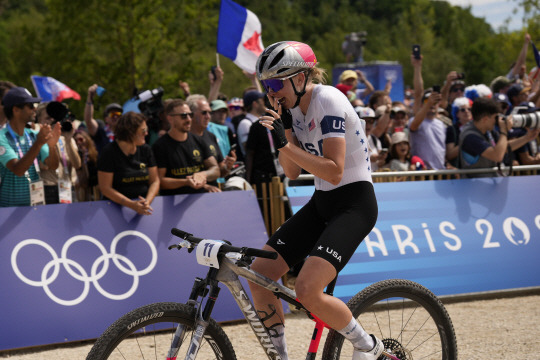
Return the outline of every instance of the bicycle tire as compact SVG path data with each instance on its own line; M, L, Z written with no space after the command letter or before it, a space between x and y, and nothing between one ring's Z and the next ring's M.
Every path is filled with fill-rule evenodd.
M457 346L455 334L452 322L442 302L430 291L421 285L408 280L392 279L378 282L369 286L351 298L347 304L354 316L368 333L373 334L383 341L385 348L401 360L423 359L430 360L457 360ZM352 358L352 344L336 331L330 330L324 347L322 359L327 360L348 359ZM387 359L384 355L378 360Z
M188 305L176 303L155 303L138 308L123 316L112 324L98 339L87 356L87 360L122 359L166 359L167 355L177 324L183 324L187 326L182 345L177 359L184 359L194 327L195 309ZM210 359L229 360L236 360L235 352L229 339L223 330L214 320L210 319L204 335L204 339L196 359L203 360Z

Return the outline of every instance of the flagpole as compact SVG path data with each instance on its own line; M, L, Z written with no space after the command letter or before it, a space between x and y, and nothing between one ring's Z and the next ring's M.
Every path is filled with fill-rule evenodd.
M220 53L216 53L216 64L218 68L220 67L219 54Z

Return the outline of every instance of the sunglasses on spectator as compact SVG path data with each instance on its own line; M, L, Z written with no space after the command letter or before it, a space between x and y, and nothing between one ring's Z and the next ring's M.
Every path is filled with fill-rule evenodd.
M191 112L187 113L173 113L168 115L171 116L180 116L181 119L186 120L188 117L193 118L193 113Z
M211 111L205 110L204 111L200 111L200 112L202 115L206 115L211 114Z
M469 108L459 108L460 113L461 112L465 112L469 111L470 113L471 109Z
M465 88L463 87L454 87L456 88L452 88L451 91L454 92L464 92L465 90Z
M300 73L296 73L287 77L275 79L271 79L261 80L261 82L266 92L270 92L270 88L273 92L277 92L281 90L284 86L284 85L283 81L293 77Z
M113 118L118 118L123 114L120 112L116 111L114 112L110 112L109 115L110 116Z
M230 110L234 110L239 111L237 110L242 110L242 107L240 106L230 106L229 108Z

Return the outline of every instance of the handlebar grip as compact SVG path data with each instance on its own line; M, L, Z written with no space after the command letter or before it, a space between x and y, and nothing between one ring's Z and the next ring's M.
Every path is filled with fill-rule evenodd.
M192 234L176 228L172 228L171 231L172 234L176 236L185 240L192 241L190 242L198 243L204 239L193 236L193 234Z
M260 249L248 248L246 251L246 255L249 256L253 256L265 258L274 260L278 258L278 253L274 251L269 251Z

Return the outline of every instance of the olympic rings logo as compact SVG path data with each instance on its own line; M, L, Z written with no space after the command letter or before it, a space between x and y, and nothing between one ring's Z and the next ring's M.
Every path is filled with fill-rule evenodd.
M43 241L35 239L27 239L16 245L11 254L11 262L13 270L19 279L30 286L42 287L47 295L57 303L66 306L72 306L81 303L88 295L90 288L90 282L104 296L112 300L124 300L133 295L137 289L139 282L139 277L147 274L152 271L157 262L157 250L149 237L139 231L128 230L120 233L112 240L109 253L99 241L92 237L84 235L78 235L70 238L63 246L60 258L51 246ZM37 245L42 247L50 253L53 258L43 268L40 281L32 280L23 275L17 264L17 257L20 250L29 245ZM150 264L142 270L137 270L132 261L126 257L116 253L117 246L121 239L130 235L139 237L147 243L152 253L152 258ZM61 299L52 293L49 287L58 277L60 270L60 264L74 279L84 282L84 289L80 296L72 300ZM105 276L109 266L111 258L115 266L125 274L133 276L133 282L131 288L123 294L111 294L102 288L98 281ZM87 241L93 244L101 251L102 255L97 258L92 265L89 277L86 270L76 261L67 258L67 253L70 246L79 241ZM98 268L103 263L101 269L98 273ZM52 274L47 276L52 268Z

